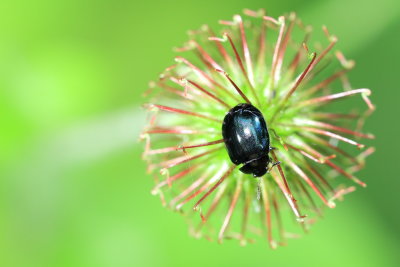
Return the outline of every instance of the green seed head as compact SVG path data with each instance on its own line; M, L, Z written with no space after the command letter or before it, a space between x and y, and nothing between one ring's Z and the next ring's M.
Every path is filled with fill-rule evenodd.
M365 165L365 158L375 150L371 147L367 149L360 139L371 139L374 135L362 133L365 118L375 109L369 98L370 89L352 89L346 75L355 64L333 48L338 39L322 27L327 39L320 44L308 45L312 28L303 25L294 13L276 19L265 15L263 10L257 11L245 10L246 21L239 15L235 15L232 21L220 21L221 30L215 31L207 25L189 33L189 41L182 47L176 49L179 54L175 59L175 64L167 68L156 81L150 83L150 88L146 94L151 103L144 106L149 112L149 122L141 137L146 141L143 157L148 163L148 171L153 174L156 184L151 193L160 196L163 204L174 210L182 212L189 220L193 235L221 241L228 238L238 239L243 244L253 241L257 236L266 237L272 248L284 243L290 235L284 230L299 227L306 230L322 212L322 205L333 209L336 200L341 200L345 194L354 191L354 186L346 186L350 180L361 186L366 185L354 175ZM226 151L221 131L222 122L227 112L238 103L252 103L262 112L269 128L271 146L277 148L269 153L273 162L281 162L260 179L241 173L231 161ZM343 105L344 100L358 94L367 105L359 112L353 101L350 107Z

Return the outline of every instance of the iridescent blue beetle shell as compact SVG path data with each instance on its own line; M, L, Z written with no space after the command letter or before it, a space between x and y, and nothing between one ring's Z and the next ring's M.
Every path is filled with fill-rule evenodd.
M232 162L237 165L242 164L244 165L239 169L244 173L259 177L263 175L267 172L267 168L270 161L268 154L270 150L270 140L267 125L261 112L251 104L238 104L227 113L224 119L222 127L222 133L229 156Z

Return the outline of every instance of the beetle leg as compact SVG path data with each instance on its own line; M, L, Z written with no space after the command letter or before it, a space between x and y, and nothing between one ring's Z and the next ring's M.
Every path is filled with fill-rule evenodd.
M271 169L275 166L279 165L282 163L279 161L272 163L272 166L267 168L267 173L269 173Z
M282 162L278 161L274 163L273 163L271 167L272 168L277 165L282 164L280 163Z

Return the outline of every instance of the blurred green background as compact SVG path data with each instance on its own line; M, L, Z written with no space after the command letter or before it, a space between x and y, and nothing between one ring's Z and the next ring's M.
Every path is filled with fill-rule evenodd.
M4 1L0 3L0 229L0 266L400 266L399 150L398 139L400 132L398 120L400 91L398 82L400 66L400 2L396 0L366 1L357 0L303 1L214 0L192 1ZM174 54L171 48L182 44L186 39L186 31L207 23L216 26L218 19L228 19L245 8L266 8L271 16L295 10L305 22L314 25L317 33L323 23L340 38L338 46L348 57L356 60L357 66L350 76L353 86L372 88L377 111L367 123L367 129L378 136L373 143L378 150L368 161L368 168L358 175L370 185L365 189L359 188L334 210L326 211L325 218L315 225L310 233L299 240L290 240L289 245L272 252L265 241L242 247L235 241L226 242L222 245L189 237L186 224L180 216L163 208L158 199L149 194L154 182L145 172L145 165L140 159L142 145L136 142L143 120L143 113L140 108L141 96L149 80L155 79L160 71L171 64Z

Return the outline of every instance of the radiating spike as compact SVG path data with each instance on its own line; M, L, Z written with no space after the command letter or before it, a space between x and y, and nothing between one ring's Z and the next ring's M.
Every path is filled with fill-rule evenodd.
M202 57L208 62L209 62L214 69L223 69L208 53L204 50L202 46L201 46L194 40L190 40L189 42L193 44L198 50Z
M215 132L209 131L201 131L184 127L182 126L176 126L171 128L161 127L153 127L148 129L144 131L144 133L149 134L172 134L183 135L202 134L216 134Z
M177 210L181 209L183 205L197 196L212 185L215 182L225 173L225 170L221 168L220 170L210 178L209 179L201 188L194 192L183 200L183 201L179 203L176 207Z
M295 202L295 199L294 199L289 186L286 178L284 174L283 169L280 163L279 165L277 165L278 170L281 178L285 186L286 190L289 194L290 198L292 198L293 202ZM279 162L279 160L277 156L276 155L275 151L271 150L271 154L275 162Z
M259 39L259 47L257 61L257 68L255 68L259 70L258 76L260 76L259 79L260 81L264 81L266 74L265 76L266 69L265 58L266 50L266 46L265 42L266 38L266 26L264 22L262 22L261 27Z
M270 206L270 202L269 197L267 193L267 189L266 188L264 178L263 180L262 178L260 186L261 184L262 197L263 201L264 209L266 216L265 220L266 220L267 233L267 237L269 244L272 249L276 249L277 245L276 241L273 239L272 232L271 213Z
M330 137L335 139L340 140L349 144L356 146L360 149L365 147L365 145L359 143L353 140L334 133L332 132L316 128L304 126L295 125L291 124L281 124L279 125L285 126L302 129L303 130L309 132L315 133L321 135Z
M198 230L202 229L201 228L208 220L221 202L221 200L225 193L226 192L227 184L222 184L219 188L207 211L205 215L202 215L202 223L198 225Z
M272 22L280 26L278 37L275 47L272 59L271 67L270 82L270 87L273 91L275 88L275 83L278 77L276 77L276 72L278 61L278 57L280 53L281 45L282 40L285 29L285 17L283 16L279 17L277 22L275 19L271 19L270 17L264 16L264 19Z
M209 175L209 173L210 172L206 171L196 180L188 187L184 190L177 196L171 200L169 204L171 207L175 206L177 202L186 197L203 183ZM177 209L176 206L175 209Z
M228 40L233 50L237 61L245 79L247 82L253 95L256 100L257 103L259 103L259 100L254 88L253 85L250 80L247 72L246 69L245 69L241 58L234 43L229 34L225 32L224 35Z
M330 193L334 194L335 192L335 190L323 176L313 167L309 164L304 165L306 166L307 170L323 184L327 189ZM323 188L324 187L320 186L321 190L323 190Z
M246 233L248 226L249 213L249 209L251 201L251 195L250 190L249 188L245 189L247 188L244 189L248 191L246 192L244 192L245 198L244 196L243 212L241 230L241 236L240 243L243 247L245 245L247 241L246 238Z
M356 158L355 158L351 155L345 151L331 144L327 141L311 133L301 132L299 135L308 139L311 140L311 141L324 146L336 152L337 152L348 159L349 160L356 164L358 164L359 163Z
M258 10L251 10L246 8L246 9L243 10L243 12L245 15L257 18L263 18L261 17L265 16L265 9L261 8Z
M327 29L326 26L323 26L323 30L326 34L330 42L327 48L323 50L319 56L317 58L311 67L310 69L311 71L314 67L316 65L328 54L337 42L337 38L336 36L332 36L329 34Z
M145 147L144 151L142 155L142 159L145 159L151 149L151 139L149 135L150 134L144 133L143 132L140 136L140 140L145 140Z
M237 165L232 165L223 175L218 181L218 182L214 184L212 188L205 193L196 203L193 208L193 210L197 210L199 205L217 188L225 179L229 176L236 166Z
M242 91L236 84L229 76L226 72L222 71L223 70L216 69L216 71L222 73L234 87L236 90L245 101L249 104L251 104L250 100L247 97Z
M318 163L323 164L326 162L326 159L330 159L335 157L337 156L333 155L326 157L321 158L317 158L311 155L302 149L299 148L292 145L288 143L286 143L289 148L293 149L301 154L306 157Z
M162 154L176 151L180 148L176 146L171 146L173 147L168 147L157 149L153 149L145 150L144 155L149 155Z
M273 17L267 16L263 16L263 18L262 16L263 20L271 22L276 25L280 25L280 20L284 19L284 17L282 16L277 19L279 20L274 19Z
M170 107L165 106L156 104L146 104L145 107L151 110L154 109L158 109L169 112L176 113L180 114L193 116L206 119L220 123L222 123L222 121L216 118L205 115L198 113L184 110Z
M289 75L293 75L293 74L297 68L300 62L300 60L304 50L303 44L308 43L309 37L310 39L311 31L308 29L307 29L301 46L299 46L298 50L290 64L289 63L288 72L291 74Z
M196 100L195 99L192 94L188 94L186 90L184 91L182 91L178 89L171 86L167 86L165 83L160 82L156 84L166 91L179 96L185 99L192 101Z
M358 164L349 168L349 172L352 173L354 173L359 171L364 167L365 163L365 158L367 157L375 152L375 148L373 147L369 147L368 149L362 152L357 156L358 162Z
M375 108L369 100L368 96L372 93L369 89L361 88L363 89L356 89L349 91L339 93L335 94L327 95L320 97L314 98L300 102L297 106L298 107L302 107L311 105L316 104L323 104L326 102L328 102L346 97L357 94L362 94L364 100L367 104L369 108L373 110Z
M350 187L346 188L343 188L336 191L335 195L329 200L332 201L333 201L337 199L342 200L343 196L350 193L355 191L357 189L353 186Z
M187 156L176 158L178 159L174 159L162 162L159 164L162 166L166 169L168 169L181 164L197 159L203 157L219 150L224 147L220 147L218 148L212 149L196 155L194 156L187 157Z
M300 121L299 119L299 124L305 125L304 124L312 126L319 127L324 129L333 130L339 132L344 133L363 138L370 139L374 139L375 137L374 135L370 134L366 134L355 131L349 130L349 129L333 125L328 123L322 122L306 119L301 119Z
M357 131L361 131L365 122L366 118L370 116L373 113L374 109L369 109L367 110L362 114L357 122L357 128L356 126ZM369 101L369 99L365 99L368 101ZM371 102L370 104L372 105Z
M328 160L325 161L327 165L334 169L346 177L352 180L356 183L364 187L367 185L356 177L347 172L338 166L328 159ZM303 143L303 147L309 151L317 156L321 156L321 154L317 151L309 146L307 144Z
M200 144L187 146L180 146L175 149L178 150L183 150L183 151L187 149L194 148L202 147L207 146L223 143L224 141L224 139L219 139L219 140L208 142Z
M236 59L243 74L246 79L248 79L248 76L245 68L244 67L242 60L233 41L230 36L226 31L224 34L224 35L228 40L230 44L235 55Z
M210 35L211 35L208 39L208 40L213 41L216 46L216 47L220 54L231 68L231 70L234 69L233 61L232 60L222 44L221 45L221 40L217 40L213 31L209 28ZM224 41L223 39L222 41Z
M226 88L216 81L214 79L199 68L186 59L178 56L178 57L175 58L176 61L185 63L188 67L192 69L199 77L204 79L210 83L208 86L213 87L210 85L213 85L220 89L221 90L235 98Z
M288 203L294 214L299 222L303 222L306 216L302 215L301 214L298 206L295 199L294 198L291 193L290 193L282 182L282 180L277 177L277 175L273 169L271 173L271 174L274 180L282 192Z
M315 113L311 114L312 117L318 119L326 119L331 120L344 119L348 120L347 119L351 120L355 119L359 117L357 114L344 114L336 113L318 112L313 112Z
M320 210L317 206L315 202L305 186L304 185L299 179L295 179L295 180L299 186L300 189L304 194L310 203L314 211L318 216L322 217L322 214ZM333 203L333 200L335 199L331 199L330 198L329 203Z
M277 198L275 192L271 188L270 192L272 200L273 208L274 208L275 216L277 223L279 234L280 238L279 245L283 246L286 245L286 241L285 232L283 226L282 218L281 218L279 206Z
M334 203L330 203L321 192L315 185L312 181L304 172L300 167L287 157L285 157L285 159L288 164L292 169L295 172L310 186L323 202L325 205L331 208L335 208L335 204Z
M218 235L218 239L221 243L224 237L224 234L229 224L234 210L238 199L240 195L242 188L242 176L240 176L237 182L237 185L234 193L229 207L228 212L224 220Z
M192 85L197 89L204 93L208 96L216 101L226 108L229 109L230 109L230 106L220 98L216 96L203 87L201 86L197 83L193 81L189 80L188 79L188 83Z
M250 81L253 87L254 87L254 78L253 69L250 52L248 47L245 30L244 28L243 21L240 15L235 15L234 18L239 24L240 33L242 42L243 53L249 78Z
M277 61L275 73L276 79L279 79L281 72L282 65L286 50L288 43L291 37L291 33L293 29L295 23L296 15L295 13L291 13L289 16L290 23L284 35L279 53L278 58L277 56Z
M258 41L259 39L259 48L257 58L257 64L260 74L264 72L265 68L265 42L266 26L263 20L261 23L260 35ZM256 11L247 9L244 9L243 12L245 15L258 18L262 18L265 14L265 10L264 9L260 9Z
M304 97L308 97L314 94L323 88L324 88L333 82L337 79L344 76L349 70L347 69L343 69L333 74L329 77L321 82L315 85L304 91L304 94L303 92Z
M270 120L270 123L272 123L281 110L285 108L286 105L288 100L296 90L303 80L307 74L316 57L316 53L312 53L312 58L310 62L306 68L296 80L295 84L293 86L288 92L278 106L278 107L274 112Z
M157 184L152 191L154 195L155 194L159 191L159 189L162 187L167 185L171 186L173 182L182 178L196 170L200 165L194 165L178 173L173 176L169 177L167 175L167 179Z

